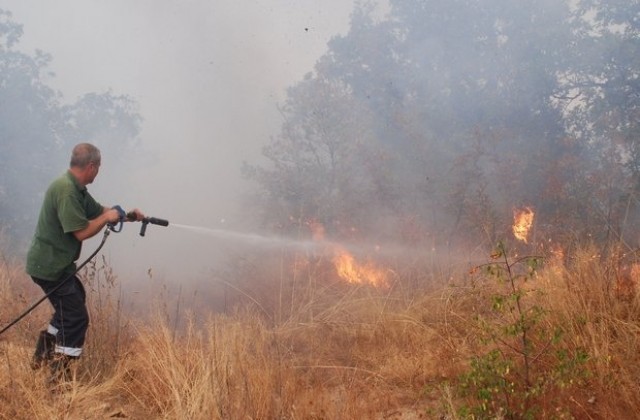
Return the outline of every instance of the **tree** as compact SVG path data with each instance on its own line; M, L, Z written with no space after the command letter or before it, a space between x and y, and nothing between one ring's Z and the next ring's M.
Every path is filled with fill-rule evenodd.
M351 209L342 213L359 222L362 229L377 229L381 219L361 216L363 211L389 220L389 235L397 235L404 220L410 219L431 243L453 238L486 239L489 246L510 233L513 207L525 205L535 207L541 234L608 239L618 236L630 185L638 181L637 102L638 59L637 2L589 0L577 3L551 0L522 4L506 0L389 0L390 12L383 18L376 17L372 3L362 3L353 14L349 34L332 39L328 53L319 59L314 72L303 82L308 93L288 102L287 115L307 115L297 121L299 130L291 131L288 119L283 128L290 165L302 164L304 153L338 137L350 142L339 130L327 130L324 138L305 135L313 127L339 127L344 115L321 114L312 110L337 108L336 101L348 100L349 106L370 123L357 145L370 156L385 156L369 171L366 160L353 160L360 178L349 178L337 186L330 177L313 176L316 205L305 208L305 217L330 218L337 213L320 212L328 196L315 193L330 185L340 191L361 191L351 206L347 194L335 194L346 199L330 201L332 208ZM294 177L282 177L284 166L277 164L264 172L253 172L269 195L282 198ZM346 94L328 101L314 90L327 85L338 86ZM274 141L267 150L270 161L285 150L282 142ZM263 181L268 178L281 180L282 189ZM381 185L378 195L361 187ZM303 184L296 184L301 195L306 191Z
M372 116L370 130L362 141L372 153L388 157L372 172L363 172L370 176L385 174L387 195L375 201L370 195L368 203L360 208L387 208L398 220L418 217L419 223L445 234L459 224L457 229L468 230L469 226L486 224L473 216L478 213L465 204L473 205L471 198L478 190L453 187L465 180L458 178L465 168L451 167L454 162L473 165L476 179L492 200L483 214L507 215L512 205L529 200L540 199L542 186L523 185L531 179L541 184L539 174L551 155L542 152L564 135L560 113L548 101L555 88L555 71L562 55L551 48L556 37L569 35L562 28L565 10L548 1L537 9L533 6L526 8L503 1L485 2L470 0L440 1L392 1L388 20L375 21L370 3L354 11L350 33L330 41L330 52L319 60L313 80L330 80L346 87L351 94L349 100ZM456 217L449 217L451 207L462 208ZM310 104L299 99L294 106L309 108ZM334 108L336 104L323 103L326 108ZM457 159L465 155L476 159ZM333 124L329 120L318 123Z
M264 150L264 154L274 167L270 169L254 165L245 165L244 174L259 184L264 192L262 207L264 222L289 234L298 232L301 227L313 220L321 223L336 234L357 224L349 215L352 209L367 201L376 188L372 179L363 173L367 171L366 165L363 161L367 159L364 141L369 135L368 130L371 125L371 116L353 100L351 90L343 83L320 77L314 78L308 76L305 81L289 90L288 99L281 111L285 122L280 136L272 141ZM358 208L357 217L365 217L366 211ZM349 224L340 223L348 220Z
M640 24L638 17L640 6L637 1L602 0L582 0L576 4L573 20L575 37L568 55L571 64L562 76L560 96L567 110L565 120L569 131L589 148L590 164L585 166L583 178L593 180L588 187L590 193L582 204L592 210L592 225L605 227L598 235L603 239L620 239L626 236L637 237L638 216L633 217L637 212L640 187Z
M48 69L52 56L38 51L32 57L16 49L22 35L22 26L13 22L11 12L0 10L0 225L3 234L11 240L14 249L21 249L27 242L33 230L43 193L51 179L61 171L60 162L68 162L71 146L80 141L99 141L119 149L134 142L138 134L140 119L131 100L124 96L115 96L110 93L100 94L89 94L71 105L61 104L62 94L47 86L46 81L52 75Z

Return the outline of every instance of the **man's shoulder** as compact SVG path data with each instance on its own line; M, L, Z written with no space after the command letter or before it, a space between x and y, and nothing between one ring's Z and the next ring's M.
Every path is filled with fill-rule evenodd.
M72 178L69 173L64 173L57 178L52 181L48 190L58 192L63 191L67 191L71 192L76 189Z

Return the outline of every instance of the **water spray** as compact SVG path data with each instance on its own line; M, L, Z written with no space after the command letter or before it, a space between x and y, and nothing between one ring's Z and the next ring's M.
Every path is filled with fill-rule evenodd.
M317 241L303 240L299 240L273 235L267 236L255 233L250 233L232 230L211 228L206 227L172 223L172 226L193 232L232 241L247 243L251 245L262 246L279 246L312 250L324 246L325 244Z

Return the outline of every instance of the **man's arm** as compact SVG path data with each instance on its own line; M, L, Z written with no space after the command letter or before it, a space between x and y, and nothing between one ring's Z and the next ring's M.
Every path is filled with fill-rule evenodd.
M117 210L108 208L105 207L100 215L96 218L89 221L88 225L84 228L80 230L73 232L74 236L80 241L90 238L97 234L109 221L114 223L118 221L120 216Z

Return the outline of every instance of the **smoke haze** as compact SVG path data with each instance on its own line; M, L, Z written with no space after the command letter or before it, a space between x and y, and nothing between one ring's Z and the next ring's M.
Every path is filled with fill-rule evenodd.
M76 0L23 2L9 0L0 2L0 8L12 12L14 21L23 25L23 35L17 48L30 54L37 49L52 55L50 69L56 74L46 82L64 95L63 101L72 101L85 93L110 91L118 95L128 95L137 102L143 119L138 155L123 158L137 167L124 175L108 163L114 157L104 154L100 176L89 189L101 203L140 207L147 215L165 218L172 222L215 228L242 229L242 217L238 210L238 198L244 186L240 180L241 161L259 159L261 148L282 123L276 105L284 99L286 88L302 78L326 50L329 39L347 30L353 2L344 0L316 1L264 0L240 2L230 0L216 1L84 1ZM104 251L112 261L116 272L132 272L136 277L150 269L170 274L203 271L211 261L211 253L222 252L225 246L209 237L189 232L150 226L144 239L138 236L139 225L126 225L122 234L111 236ZM100 238L95 238L84 245L83 256L93 251ZM61 172L67 167L67 161L59 162Z
M24 24L24 34L2 13L3 82L8 88L0 98L6 143L1 143L6 190L0 189L0 213L9 229L33 223L45 176L68 163L59 157L61 147L88 137L103 150L104 166L92 192L103 203L142 208L146 213L189 228L149 226L146 238L140 238L135 224L111 240L105 250L117 272L137 279L149 272L179 280L239 259L225 258L226 254L244 255L252 245L238 240L243 234L304 239L318 226L330 241L400 246L461 259L484 258L501 239L516 240L511 226L517 209L531 208L532 220L521 245L536 251L570 247L572 242L622 240L630 250L637 244L640 166L638 71L639 33L635 5L617 0L545 1L521 4L500 0L454 0L371 2L256 1L252 2L76 1L24 3L0 0L0 6L14 13L13 21ZM30 145L30 160L42 168L23 174L21 145ZM138 145L129 147L139 130L136 112L119 95L130 95L143 119ZM59 102L40 82L64 94ZM43 79L42 70L53 70L57 76ZM36 48L51 54L52 62L35 52ZM97 238L85 245L85 254L97 245ZM261 225L266 233L253 228L248 222ZM254 275L262 279L265 270L256 269Z

